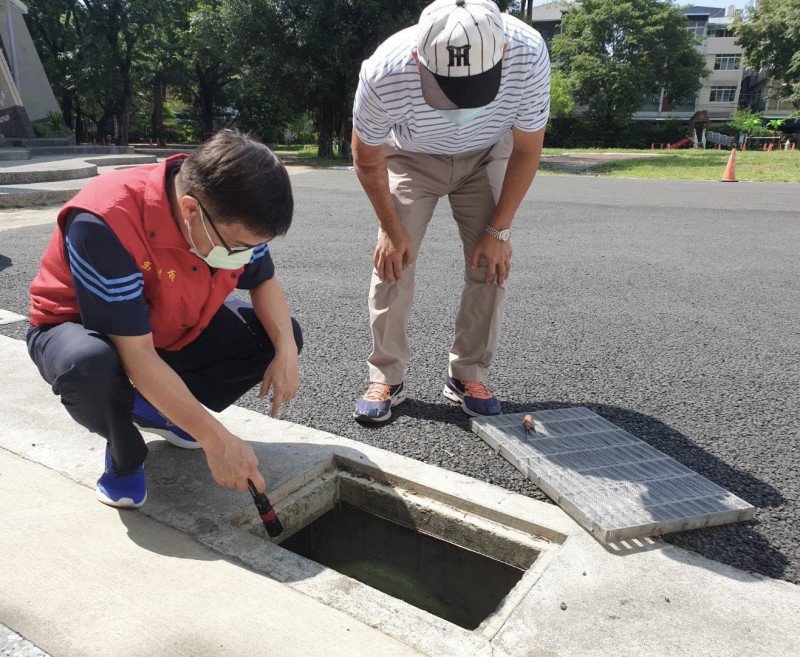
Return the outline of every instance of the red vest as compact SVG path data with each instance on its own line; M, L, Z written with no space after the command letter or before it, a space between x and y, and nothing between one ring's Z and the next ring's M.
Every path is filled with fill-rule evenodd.
M133 257L144 277L143 295L150 308L150 317L155 347L170 350L178 350L195 340L206 327L229 294L235 289L244 267L237 270L210 269L205 263L192 253L173 216L166 190L166 169L187 156L177 155L160 164L120 170L101 175L89 183L61 209L56 230L43 257L40 269L30 288L31 302L30 319L35 326L82 321L65 252L64 225L70 212L76 210L86 211L101 217L114 232L123 246Z

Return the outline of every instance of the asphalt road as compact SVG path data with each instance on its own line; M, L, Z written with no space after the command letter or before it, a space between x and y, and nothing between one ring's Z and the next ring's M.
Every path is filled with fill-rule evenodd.
M576 405L585 405L758 507L755 522L668 535L666 541L743 569L800 584L800 313L800 185L627 180L584 177L542 176L522 206L513 229L514 267L500 349L488 382L510 412ZM546 497L469 431L465 415L440 395L461 287L462 258L455 226L444 199L438 207L419 256L416 303L409 331L414 356L405 382L410 397L388 425L367 429L351 421L352 404L368 382L364 360L371 348L366 300L376 226L370 206L351 171L314 171L293 177L297 213L290 234L272 245L273 257L294 313L304 329L306 347L301 358L302 390L280 416L454 470L541 499ZM0 231L0 308L26 313L28 287L52 228L40 226ZM266 413L268 406L248 394L241 404ZM0 333L23 338L23 324L0 327Z

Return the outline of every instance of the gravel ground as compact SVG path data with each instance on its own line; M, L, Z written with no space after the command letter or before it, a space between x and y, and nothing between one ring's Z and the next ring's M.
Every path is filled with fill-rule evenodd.
M627 180L552 176L540 178L521 208L513 232L515 262L500 349L488 382L508 413L583 404L758 507L754 523L670 534L666 541L739 568L800 584L800 461L798 405L800 401L800 259L800 219L796 211L797 185ZM351 421L352 404L367 384L365 360L371 347L366 299L376 228L371 208L351 171L315 171L293 176L297 213L290 235L273 244L273 257L294 313L304 330L306 348L301 358L303 385L298 398L283 408L282 418L338 434L485 480L535 498L546 499L537 488L469 432L466 417L440 395L461 287L462 258L455 225L441 201L419 255L416 303L409 330L413 356L405 383L411 399L397 408L390 424L368 429ZM0 231L0 308L25 313L27 288L52 229L42 226ZM249 393L241 405L266 413L268 406ZM1 334L23 338L24 325L0 327Z

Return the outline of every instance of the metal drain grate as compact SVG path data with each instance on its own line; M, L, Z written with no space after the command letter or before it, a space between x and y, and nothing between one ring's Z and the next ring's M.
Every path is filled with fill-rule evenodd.
M527 434L523 426L525 413L471 419L471 429L529 478L580 524L605 543L752 519L755 509L748 503L586 408L569 408L531 413L535 429Z

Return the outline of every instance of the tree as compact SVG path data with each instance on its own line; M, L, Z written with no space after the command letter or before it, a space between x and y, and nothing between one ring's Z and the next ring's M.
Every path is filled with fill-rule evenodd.
M144 32L134 67L134 76L138 83L140 94L147 100L150 107L150 124L152 136L157 145L165 145L166 133L164 125L165 109L168 87L184 89L188 86L187 61L191 56L191 52L187 52L187 41L186 34L190 28L190 16L197 8L200 0L161 0L162 20Z
M739 44L744 50L746 63L752 68L758 70L766 67L770 68L770 76L782 83L776 93L777 97L788 100L796 109L800 109L800 0L760 0L747 6L745 14L737 16L734 22L734 29Z
M243 38L233 27L231 12L232 3L216 0L205 2L192 2L193 7L185 15L186 27L181 29L177 40L181 52L179 65L181 72L177 86L183 98L192 105L201 133L205 139L215 132L215 119L219 119L219 109L228 105L226 89L234 80L242 67L242 60L232 54L238 49L233 45L239 42L244 49L256 45Z
M65 123L72 129L76 129L76 123L73 118L73 109L76 99L76 91L72 83L75 62L65 55L74 49L77 38L76 22L76 0L38 0L27 4L29 10L26 16L30 32L55 93L59 100Z
M306 111L311 113L318 136L319 157L333 157L333 140L340 141L345 151L350 133L349 120L361 62L372 54L378 44L395 32L416 23L422 10L431 0L230 0L236 26L232 31L239 36L233 47L237 49L241 78L235 85L244 104L239 107L241 121L246 124L254 114L267 114L275 122L288 112L295 117ZM502 10L509 2L501 0L498 4Z
M81 0L88 19L83 41L84 58L92 57L99 61L107 62L112 66L113 76L108 82L116 97L115 110L118 124L117 145L128 145L130 122L133 105L134 84L132 75L135 60L141 53L140 49L145 31L154 29L161 17L162 7L160 0Z
M574 108L574 90L572 82L569 77L557 70L553 70L551 74L550 83L550 116L554 118L564 118L569 116Z
M649 97L664 89L667 99L673 102L696 93L701 77L707 73L702 55L697 51L697 37L686 29L686 18L679 8L663 0L584 0L566 13L562 22L563 33L552 38L552 54L555 65L569 76L575 87L575 100L586 106L589 117L612 133L628 123L633 115Z

